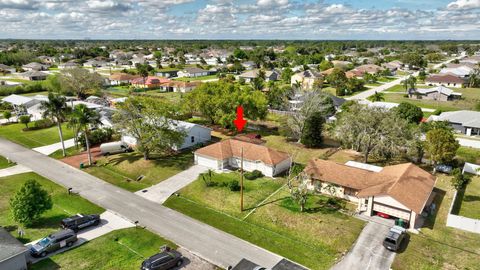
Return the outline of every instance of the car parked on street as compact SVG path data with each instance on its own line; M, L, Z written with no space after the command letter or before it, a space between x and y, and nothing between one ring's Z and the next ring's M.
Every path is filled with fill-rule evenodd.
M400 247L402 243L406 236L406 229L403 228L399 226L393 226L389 231L386 237L383 242L383 246L389 250L392 251L397 251Z
M67 218L63 219L61 222L61 227L65 229L70 229L76 232L77 232L82 229L92 226L96 226L100 224L100 216L96 214L86 215L81 214L77 214L77 215Z
M35 257L45 257L47 254L55 251L65 247L70 247L78 240L76 234L73 230L67 229L68 230L63 230L49 235L31 246L30 251L31 255Z
M148 258L148 259L144 260L140 269L143 270L165 270L181 266L183 262L182 255L178 251L172 250L166 246L163 251Z

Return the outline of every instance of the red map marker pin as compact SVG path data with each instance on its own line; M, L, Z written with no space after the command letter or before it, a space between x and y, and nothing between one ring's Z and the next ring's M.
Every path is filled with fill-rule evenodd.
M241 105L237 107L237 117L233 122L235 125L239 133L240 132L241 132L248 121L243 118L243 108Z

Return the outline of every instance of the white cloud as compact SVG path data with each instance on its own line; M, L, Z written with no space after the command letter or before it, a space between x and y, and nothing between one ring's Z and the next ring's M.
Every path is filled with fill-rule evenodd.
M452 9L465 9L476 8L480 8L480 0L457 0L453 2L452 2L447 5L447 8Z

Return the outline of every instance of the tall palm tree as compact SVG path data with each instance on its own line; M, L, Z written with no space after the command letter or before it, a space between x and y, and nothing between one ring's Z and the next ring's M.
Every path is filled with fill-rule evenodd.
M79 104L74 107L71 118L77 123L79 130L83 130L85 138L86 146L88 155L88 159L89 165L92 165L92 160L90 148L90 144L88 139L88 135L90 131L90 127L100 124L100 118L99 114L95 111L90 109L84 104Z
M68 112L68 108L65 97L54 93L48 93L48 101L41 101L41 109L44 109L43 116L45 118L51 118L56 122L57 126L62 147L62 153L65 158L66 154L63 136L62 127L62 122L66 120L66 116Z

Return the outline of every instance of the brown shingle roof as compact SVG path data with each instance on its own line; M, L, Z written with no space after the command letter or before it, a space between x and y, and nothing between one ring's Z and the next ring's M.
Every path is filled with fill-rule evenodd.
M456 76L450 74L446 74L442 75L438 74L440 75L432 75L426 78L426 82L446 83L465 83L465 81L463 79Z
M279 163L289 158L289 156L287 153L274 150L264 146L233 139L229 139L207 146L195 151L195 154L211 157L220 160L224 160L228 158L234 157L241 158L241 152L242 146L244 153L244 159L252 161L261 161L266 164L270 165L274 165Z
M431 193L436 181L435 177L412 163L408 163L384 167L381 172L374 172L335 163L336 162L321 160L311 160L304 171L314 179L332 183L359 190L357 197L365 197L383 195L388 195L409 208L413 211L418 214L422 212L423 208Z

